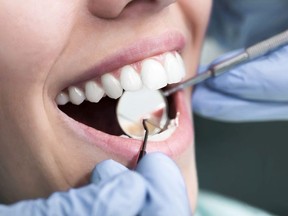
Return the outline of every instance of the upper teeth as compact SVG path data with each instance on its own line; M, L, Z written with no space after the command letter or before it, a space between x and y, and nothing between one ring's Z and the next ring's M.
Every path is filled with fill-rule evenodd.
M150 89L156 90L162 88L168 84L180 82L185 76L185 67L181 56L176 52L170 52L163 54L163 60L159 60L155 58L149 58L142 61L138 72L132 65L126 65L119 70L119 74L118 78L111 73L107 73L101 76L101 81L97 82L94 80L87 81L83 84L84 88L77 86L71 86L59 93L55 100L58 105L64 105L70 101L72 103L78 105L82 103L85 99L91 102L98 103L105 94L109 97L116 99L122 96L123 90L130 91L136 91L140 89L144 86ZM158 57L161 59L162 55Z

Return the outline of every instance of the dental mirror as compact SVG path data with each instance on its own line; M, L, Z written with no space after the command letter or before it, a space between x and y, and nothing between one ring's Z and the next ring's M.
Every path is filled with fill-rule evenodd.
M129 91L125 91L118 101L116 112L118 122L122 130L129 136L135 138L143 138L145 134L145 131L143 127L143 120L145 120L150 136L161 132L165 128L168 121L168 115L167 102L165 98L160 91L156 90L150 90L146 88L142 88L141 90L133 92Z

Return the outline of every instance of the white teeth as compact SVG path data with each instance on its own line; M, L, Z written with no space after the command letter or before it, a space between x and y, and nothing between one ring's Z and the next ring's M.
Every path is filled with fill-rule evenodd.
M177 112L176 117L175 119L171 119L168 126L167 125L167 129L160 133L152 136L149 136L149 140L152 141L162 141L168 139L175 131L179 125L179 118L180 114L181 113Z
M149 89L156 90L161 88L167 85L167 76L165 71L162 65L158 62L154 60L150 59L143 61L142 66L141 74L142 80L145 86Z
M160 133L152 136L149 136L149 141L158 141L158 142L166 140L174 133L177 128L178 127L171 127Z
M69 96L71 103L76 104L74 105L78 105L82 103L85 99L85 95L83 91L79 88L74 86L72 86L68 88Z
M119 81L112 75L108 73L106 74L104 74L101 78L102 84L106 94L111 98L116 99L120 97L122 95L123 91L123 90Z
M88 81L85 85L85 94L88 101L96 103L99 102L104 95L105 92L104 91L96 82L92 81Z
M69 102L69 97L66 93L62 92L61 92L57 95L56 100L57 105L64 105Z
M141 79L139 75L134 69L134 68L130 66L126 66L122 68L120 74L120 82L123 89L127 91L134 91L138 90L142 88L142 83Z
M186 72L185 65L181 56L176 52L176 58L179 64L179 72L181 75L183 79L186 75Z
M57 105L64 105L68 102L78 105L82 103L86 99L91 102L98 103L102 97L108 96L114 99L121 97L123 90L130 91L138 91L144 86L149 89L156 90L163 88L168 84L178 83L185 77L186 71L182 57L176 52L169 52L164 54L164 60L159 61L154 58L150 58L143 60L139 68L137 64L137 72L134 66L128 65L124 66L119 72L119 78L117 78L111 73L104 74L101 78L101 84L91 80L79 86L84 86L85 92L80 88L75 86L70 86L68 89L68 94L63 91L55 98Z
M165 57L164 67L166 71L167 75L167 80L169 85L170 84L180 82L183 77L182 70L180 67L182 67L175 56L171 53L168 53Z

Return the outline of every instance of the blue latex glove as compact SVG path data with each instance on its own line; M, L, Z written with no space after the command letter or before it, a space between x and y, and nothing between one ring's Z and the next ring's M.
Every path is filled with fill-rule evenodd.
M86 215L107 216L133 216L138 215L145 216L149 216L153 215L158 216L173 216L178 215L185 216L191 215L186 191L182 177L179 170L172 160L160 153L154 153L144 156L134 172L116 162L111 160L105 161L97 165L92 175L92 183L79 189L72 189L67 192L57 192L53 194L47 199L41 199L28 201L24 201L8 206L0 205L0 216L14 215L29 216L55 215L60 216Z
M250 121L284 120L288 120L288 46L279 49L269 54L239 66L220 76L209 80L197 86L193 95L193 104L194 112L204 117L217 120L237 122ZM219 59L222 60L236 53L232 52Z

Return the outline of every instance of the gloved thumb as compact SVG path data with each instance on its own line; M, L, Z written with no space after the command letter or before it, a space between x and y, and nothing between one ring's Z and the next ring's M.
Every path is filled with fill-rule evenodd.
M91 179L91 183L97 184L101 181L104 181L113 177L127 170L127 168L121 164L113 160L105 160L96 165L96 166L92 172Z
M136 172L140 173L148 183L147 186L149 200L140 215L143 216L151 216L149 215L160 216L164 215L167 216L173 215L189 216L193 214L190 208L188 196L184 180L179 169L175 163L168 157L162 153L149 153L144 156L141 160L136 168Z

